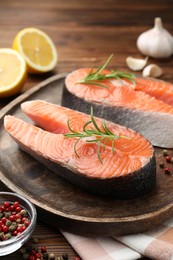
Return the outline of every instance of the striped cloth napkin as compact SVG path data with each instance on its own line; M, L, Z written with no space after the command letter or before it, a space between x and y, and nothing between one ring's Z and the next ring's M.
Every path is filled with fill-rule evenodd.
M65 237L71 245L83 260L131 260L140 259L143 255L151 259L160 260L173 260L173 218L155 229L144 233L138 234L129 235L118 237L85 237L65 232L62 232Z

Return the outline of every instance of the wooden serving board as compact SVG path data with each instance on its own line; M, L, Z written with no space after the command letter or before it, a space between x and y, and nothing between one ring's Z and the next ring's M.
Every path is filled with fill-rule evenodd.
M65 75L57 75L47 80L20 96L0 111L0 175L1 181L5 184L7 188L24 196L37 206L38 213L38 217L44 221L57 227L65 230L83 235L122 235L145 231L158 225L173 215L173 178L171 174L165 175L164 170L159 167L159 161L165 162L165 158L162 154L162 149L156 148L157 166L157 184L155 189L151 192L139 198L127 201L123 201L97 196L87 192L77 187L62 179L24 152L19 149L17 145L6 132L3 125L3 119L6 114L13 115L26 121L31 122L21 110L19 105L24 101L29 100L42 99L53 103L60 104L61 100L62 88L64 84L64 79ZM173 164L164 163L168 166L173 170ZM168 152L172 156L172 150Z

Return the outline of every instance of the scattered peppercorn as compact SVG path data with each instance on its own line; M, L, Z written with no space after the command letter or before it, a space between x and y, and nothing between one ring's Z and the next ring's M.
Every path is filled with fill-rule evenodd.
M38 244L38 242L39 242L37 238L33 238L33 242L34 244Z
M68 260L69 258L68 257L68 253L66 253L62 255L63 259L64 260Z
M166 168L164 169L165 173L166 174L170 174L171 173L171 169L170 168Z
M30 252L35 249L35 245L29 244L28 243L27 250L29 252Z
M22 258L27 260L29 256L26 252L25 254L23 254Z
M29 260L35 260L35 256L34 255L30 255L29 258Z
M55 258L55 257L54 253L50 253L49 255L49 259L52 260L56 259Z
M41 247L41 252L43 253L47 251L47 248L44 246Z
M20 250L20 252L22 255L27 253L27 251L25 247L22 247Z
M56 257L54 253L51 253L47 252L47 248L44 245L39 248L38 247L37 245L34 245L39 243L39 240L36 238L31 238L20 250L21 255L22 253L22 257L23 259L32 260L69 260L68 253L65 253L61 256ZM74 260L83 260L79 257L75 257Z
M171 161L171 157L170 156L166 156L166 160L169 164Z
M162 152L163 156L167 156L168 154L168 152L165 148Z
M161 167L159 168L164 168L164 163L162 162L160 162L159 166Z
M41 255L44 257L42 258L46 260L49 259L49 256L47 252L45 252Z
M41 253L38 253L38 251L35 255L36 259L41 259Z

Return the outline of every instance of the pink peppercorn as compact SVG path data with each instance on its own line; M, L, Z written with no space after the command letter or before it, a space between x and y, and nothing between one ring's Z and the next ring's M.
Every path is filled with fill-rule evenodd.
M15 220L15 216L13 215L12 214L9 218L9 220L13 222Z
M41 253L36 253L35 255L36 259L41 259Z
M3 221L1 222L5 224L7 220L7 219L8 218L4 217L1 219Z
M171 162L171 157L170 156L166 156L166 160L168 163Z
M16 212L19 212L23 209L19 206L17 207L16 208Z
M47 250L48 249L44 246L41 247L41 252L46 252Z
M16 229L13 233L14 236L17 236L18 233Z
M166 174L170 174L171 173L171 169L170 168L166 168L164 169L165 173Z
M10 211L14 211L14 209L15 209L13 205L10 205L10 209L9 207Z
M32 256L29 256L29 260L35 260L36 259L34 255L30 255Z
M13 203L14 208L17 208L19 206L19 202L17 201Z
M7 233L9 231L9 227L5 225L2 227L2 231L5 233Z
M3 204L4 208L8 208L10 204L8 201L5 201Z

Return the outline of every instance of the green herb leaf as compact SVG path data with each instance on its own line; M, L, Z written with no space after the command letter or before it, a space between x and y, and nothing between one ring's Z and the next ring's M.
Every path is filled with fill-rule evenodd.
M135 84L136 83L134 74L126 72L119 71L113 70L108 74L101 73L107 66L112 58L113 56L113 54L112 53L106 61L105 64L97 68L97 69L94 73L93 70L94 72L93 66L86 77L81 80L75 83L86 84L95 85L104 88L109 88L103 83L98 82L101 81L111 79L127 79L133 83Z
M101 147L104 149L107 143L107 142L112 141L112 153L114 153L114 142L116 139L123 138L130 140L130 138L126 136L119 135L115 135L108 127L105 121L102 121L102 126L103 130L99 128L98 124L97 124L93 115L93 109L91 106L91 120L87 121L83 126L83 131L79 132L74 131L70 126L70 123L68 119L67 124L67 125L70 131L70 133L68 133L64 134L65 138L78 138L76 142L75 143L74 148L75 154L79 157L78 153L77 152L77 146L78 142L84 138L88 138L95 137L95 138L87 140L85 141L89 143L94 143L98 145L97 153L100 163L102 163L102 159L100 153ZM91 125L89 130L85 128L89 125L92 124L92 127Z

